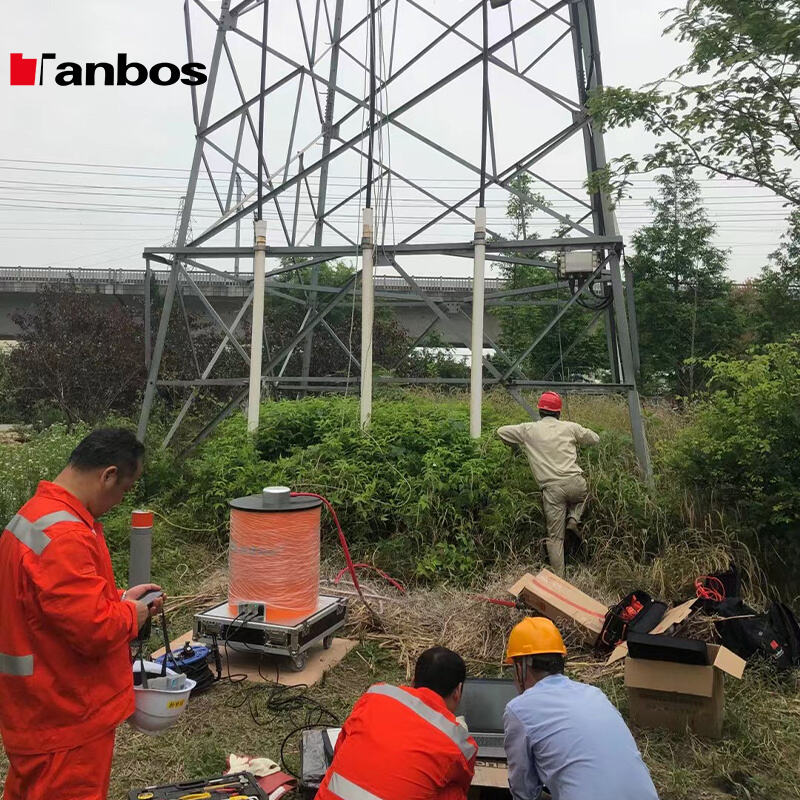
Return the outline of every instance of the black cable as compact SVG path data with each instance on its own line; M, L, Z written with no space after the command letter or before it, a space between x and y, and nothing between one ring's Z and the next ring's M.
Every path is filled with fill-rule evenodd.
M225 634L223 638L223 644L225 655L228 681L232 684L237 684L246 680L248 676L244 673L231 674L228 645L229 639L237 621L240 621L240 629L243 629L246 622L258 615L252 612L246 613L241 611L225 629Z
M241 696L226 703L228 708L237 709L246 705L252 720L257 726L274 725L274 717L288 718L294 727L285 738L281 746L281 765L284 771L296 778L300 777L287 766L284 758L285 746L291 737L303 730L333 726L337 728L340 724L338 716L308 694L310 687L306 684L288 686L279 683L280 675L279 668L276 664L276 680L273 681L262 672L264 653L251 646L246 642L242 642L247 649L259 653L258 666L258 673L263 682L246 689ZM231 633L238 621L241 628L251 619L258 615L252 613L245 616L239 613L226 630L223 645L228 663L228 681L233 684L239 684L248 677L244 674L231 676L228 658L228 645Z
M590 285L588 294L599 302L592 302L584 295L577 298L576 303L587 310L598 311L607 309L613 303L613 295L607 295L599 296L594 290L598 283L595 281ZM573 279L569 280L571 291L574 295L577 284Z

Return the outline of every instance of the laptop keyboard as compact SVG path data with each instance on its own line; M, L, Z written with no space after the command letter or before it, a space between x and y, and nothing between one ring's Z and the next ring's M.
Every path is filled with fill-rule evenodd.
M473 738L480 748L485 746L492 747L503 746L503 737L501 734L495 735L487 735L473 734Z

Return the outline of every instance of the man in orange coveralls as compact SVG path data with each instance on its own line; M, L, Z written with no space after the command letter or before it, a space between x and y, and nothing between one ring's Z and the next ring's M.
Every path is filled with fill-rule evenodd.
M474 772L477 745L455 718L454 713L460 701L466 668L461 657L446 648L434 647L424 652L416 663L413 688L378 684L373 686L357 701L338 738L332 762L317 795L319 800L463 800L467 795Z
M0 732L11 765L5 784L5 800L106 800L116 727L135 710L129 643L149 616L160 609L160 600L149 607L138 599L159 586L145 584L120 592L116 587L110 558L98 517L117 506L142 473L144 447L132 433L121 429L96 430L78 444L63 471L51 482L41 481L35 494L7 524L0 538Z

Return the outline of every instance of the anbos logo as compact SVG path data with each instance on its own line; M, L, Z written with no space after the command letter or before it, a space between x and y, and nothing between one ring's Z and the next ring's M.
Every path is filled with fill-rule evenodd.
M204 64L193 62L179 66L169 62L159 62L150 67L135 61L129 61L127 53L118 53L114 64L107 62L94 62L82 63L67 61L56 64L54 70L46 69L46 62L57 59L56 53L42 53L40 58L25 58L22 53L10 53L10 85L30 86L53 82L60 86L139 86L148 82L161 86L170 86L179 82L191 86L201 85L207 81L206 68Z

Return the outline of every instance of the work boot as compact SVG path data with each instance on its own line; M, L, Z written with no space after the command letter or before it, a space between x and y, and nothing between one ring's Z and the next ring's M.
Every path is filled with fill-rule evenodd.
M585 557L585 544L578 521L573 518L567 519L565 534L565 556L572 560L583 560Z

